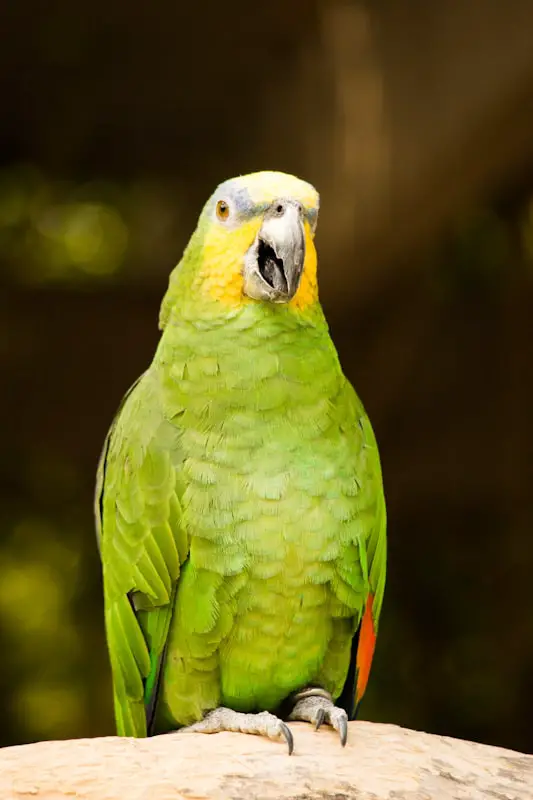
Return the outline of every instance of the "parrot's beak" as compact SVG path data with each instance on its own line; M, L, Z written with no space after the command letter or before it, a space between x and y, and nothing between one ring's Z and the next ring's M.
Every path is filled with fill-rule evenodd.
M244 279L243 290L246 295L257 300L265 300L277 303L286 303L294 297L300 283L305 257L305 237L301 205L292 199L279 199L272 203L265 213L262 225L254 242L245 255L243 275Z

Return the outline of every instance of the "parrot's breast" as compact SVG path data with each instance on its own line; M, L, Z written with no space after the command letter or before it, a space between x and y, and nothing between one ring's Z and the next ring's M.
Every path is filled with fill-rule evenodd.
M354 607L362 606L369 584L354 541L364 527L365 512L372 502L363 490L365 449L348 388L328 339L304 354L293 346L242 354L243 362L226 371L224 362L206 364L197 358L175 368L181 377L177 394L184 409L180 415L179 466L184 520L191 538L190 555L178 588L166 667L165 703L180 725L194 720L215 703L241 710L275 709L289 694L320 678L324 687L339 695L347 673L354 626ZM203 369L201 381L191 379Z

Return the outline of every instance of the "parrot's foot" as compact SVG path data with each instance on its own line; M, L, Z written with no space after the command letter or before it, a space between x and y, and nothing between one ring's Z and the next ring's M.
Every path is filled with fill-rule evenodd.
M213 733L225 731L239 732L249 734L261 735L274 740L283 739L287 742L289 755L293 753L293 736L287 725L271 713L265 711L258 713L241 713L222 706L208 713L202 720L184 728L179 732L190 732Z
M316 731L324 723L330 725L338 732L342 747L346 745L348 729L348 717L344 709L335 706L331 696L327 691L319 688L310 688L297 693L294 697L295 704L288 718L290 720L306 721L314 724Z

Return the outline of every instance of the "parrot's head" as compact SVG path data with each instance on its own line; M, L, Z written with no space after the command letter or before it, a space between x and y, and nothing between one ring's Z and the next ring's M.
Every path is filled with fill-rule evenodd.
M267 171L230 179L219 185L203 209L198 224L181 262L171 277L169 288L162 307L162 323L182 291L206 302L213 308L234 309L251 303L284 304L296 310L305 308L317 302L317 259L314 240L319 208L319 195L312 185L289 174Z

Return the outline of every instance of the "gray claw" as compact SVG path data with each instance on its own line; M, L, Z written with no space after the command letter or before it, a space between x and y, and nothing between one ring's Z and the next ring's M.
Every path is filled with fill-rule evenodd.
M325 718L325 712L323 708L318 708L316 714L315 730L318 730L323 723Z
M346 746L348 734L348 718L345 710L334 705L330 695L323 690L312 688L299 693L298 698L289 716L289 720L298 720L313 723L317 731L323 723L334 728L338 733L342 747Z
M341 718L339 721L339 734L342 748L346 746L348 731L348 727L346 718Z
M293 752L294 746L294 741L292 733L289 727L285 723L281 723L281 731L287 743L288 747L288 753L290 756Z

